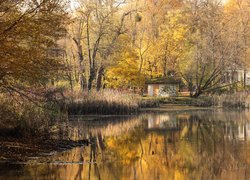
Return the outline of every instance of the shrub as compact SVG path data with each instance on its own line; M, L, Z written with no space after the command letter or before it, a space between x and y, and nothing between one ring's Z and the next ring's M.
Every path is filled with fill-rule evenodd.
M139 107L142 108L150 108L159 107L161 102L163 101L161 98L157 98L153 97L155 98L150 98L146 97L148 98L143 98L140 100Z

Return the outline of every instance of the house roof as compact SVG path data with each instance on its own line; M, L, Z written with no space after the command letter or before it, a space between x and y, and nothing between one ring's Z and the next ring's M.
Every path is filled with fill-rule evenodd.
M181 79L180 78L172 77L163 77L159 78L155 78L148 80L147 79L145 83L148 84L177 84L181 83Z

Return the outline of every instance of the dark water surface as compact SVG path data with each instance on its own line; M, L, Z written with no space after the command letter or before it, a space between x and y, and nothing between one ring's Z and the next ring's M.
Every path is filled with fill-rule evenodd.
M107 180L118 179L141 179L145 180L162 179L250 179L250 112L245 111L241 112L235 111L195 111L197 112L153 114L146 114L132 117L106 118L101 121L83 121L81 118L70 121L70 130L69 134L72 139L78 140L88 138L91 143L89 146L74 149L51 156L38 159L33 158L26 164L0 165L0 179L103 179Z

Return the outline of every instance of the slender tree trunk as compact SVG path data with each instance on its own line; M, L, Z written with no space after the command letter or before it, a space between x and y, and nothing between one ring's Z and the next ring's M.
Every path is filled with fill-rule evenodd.
M73 80L72 75L73 77L72 72L72 66L71 68L72 63L68 58L66 51L65 53L65 57L64 58L66 63L67 71L67 75L69 82L71 91L73 91Z
M79 62L78 60L79 74L79 81L82 92L85 88L85 81L83 75L84 70L83 65L82 63L84 59L83 58L82 47L80 44L78 47L78 56Z
M246 69L244 69L243 78L243 86L245 90L246 88L246 80L247 82L246 73Z
M90 91L91 90L93 86L93 82L95 78L96 74L95 70L92 68L90 68L90 73L88 81L88 91Z
M193 96L193 97L198 98L202 93L203 92L199 89L197 89L194 95Z
M104 68L102 65L98 70L97 75L96 86L96 90L99 91L101 89L102 85L102 79L104 72Z
M165 79L167 76L167 53L168 47L166 44L164 55L164 60L163 64L164 62L163 67L163 73Z
M190 93L190 95L189 93L190 97L193 97L193 84L191 79L189 83L188 81L188 89Z
M86 31L87 39L86 37L87 43L88 52L89 68L89 76L87 84L88 90L89 92L92 88L93 81L95 78L95 59L94 59L95 57L92 58L90 40L90 31L89 22L90 14L88 14L87 18L86 27ZM96 53L94 52L93 52L93 54ZM96 49L92 50L94 51Z
M73 39L75 42L77 47L78 61L78 74L79 82L82 92L85 88L85 80L83 75L84 71L84 69L83 64L82 64L84 60L83 56L82 47L79 41L78 41L74 39Z
M84 72L84 68L82 62L83 64L84 59L82 47L81 42L82 26L83 20L81 19L79 24L78 33L76 38L73 38L73 40L75 43L77 47L78 61L78 73L80 86L82 91L84 90L85 86L85 82L83 74Z

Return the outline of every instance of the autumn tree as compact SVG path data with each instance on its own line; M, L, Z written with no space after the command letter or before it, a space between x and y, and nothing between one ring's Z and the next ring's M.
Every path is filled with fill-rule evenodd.
M201 94L208 91L222 87L222 79L223 79L225 70L229 67L233 65L234 60L236 59L239 54L235 42L237 42L237 37L234 30L230 25L231 18L224 14L224 8L222 4L218 1L212 1L208 0L206 1L191 1L189 5L189 24L190 28L189 41L192 45L192 53L190 53L186 63L190 65L186 70L186 71L182 73L183 77L190 86L191 95L197 97Z
M65 32L64 26L66 14L64 10L64 2L57 0L47 0L35 1L23 0L17 1L8 0L0 2L0 50L1 48L0 57L0 92L17 93L23 96L27 96L36 94L38 93L29 89L32 88L44 87L50 78L57 73L60 68L62 67L57 55L58 51L57 41L64 36Z
M136 88L140 86L140 80L143 80L144 76L144 74L140 72L141 73L138 72L140 65L141 62L136 51L137 50L134 50L130 44L132 40L127 35L123 35L119 40L118 42L120 42L117 51L113 54L111 58L112 58L113 62L109 64L109 66L106 71L105 76L105 81L106 87L113 88L132 89Z
M160 32L158 44L158 53L161 65L161 66L163 77L167 77L167 72L171 71L175 72L174 71L178 72L179 66L181 62L180 62L183 58L185 55L186 51L189 51L187 41L188 26L185 22L185 12L181 10L172 10L167 13L165 17L164 23L160 26L159 31Z
M131 39L131 45L137 54L138 59L137 68L137 79L138 85L137 83L137 88L143 90L145 79L150 78L154 76L158 76L160 71L156 70L157 68L160 60L159 55L159 41L161 40L160 33L160 27L164 22L164 18L169 9L173 8L176 4L171 1L161 0L157 1L147 0L148 1L134 0L136 1L130 1L129 7L130 5L135 11L134 17L132 15L127 23L127 26L130 27L127 34Z
M234 33L236 37L237 35L237 40L235 41L235 45L237 49L238 53L238 57L235 60L235 64L240 68L244 70L244 79L243 84L245 88L246 86L246 71L250 64L249 63L249 55L250 51L249 47L250 33L250 27L249 23L250 19L249 20L250 14L250 5L248 1L234 0L230 0L225 4L224 13L233 20L229 23L231 23L231 27L234 27Z
M121 11L120 5L124 5L125 1L106 1L79 1L80 6L78 8L74 18L77 23L74 30L73 29L72 38L77 48L77 52L79 68L79 74L82 76L84 72L84 77L80 77L80 79L85 79L86 83L87 89L90 90L95 86L97 90L101 88L103 76L105 71L106 65L108 63L110 55L113 53L117 40L121 34L122 34L127 30L124 28L125 18L133 11ZM81 83L82 91L84 88L83 83Z
M73 24L71 27L70 34L74 44L76 53L72 53L74 59L78 59L74 63L77 67L78 77L82 90L86 89L91 90L94 86L97 90L103 87L103 79L108 78L111 87L119 86L117 84L111 85L115 81L110 81L111 75L115 77L122 77L130 80L134 87L142 90L144 85L145 80L157 77L167 77L169 72L175 72L175 74L182 77L189 89L192 96L198 97L200 94L220 88L223 86L222 82L225 71L229 68L235 68L239 64L243 65L247 62L248 40L248 11L245 4L239 1L228 7L220 1L214 0L207 0L203 1L193 0L188 1L168 0L161 0L157 1L151 0L106 1L79 1L79 7L73 14ZM120 47L121 43L125 43L127 47ZM137 80L135 80L135 71L137 71ZM127 76L132 73L133 79ZM124 68L130 65L131 69ZM122 85L127 86L127 82ZM233 16L237 13L237 17Z

